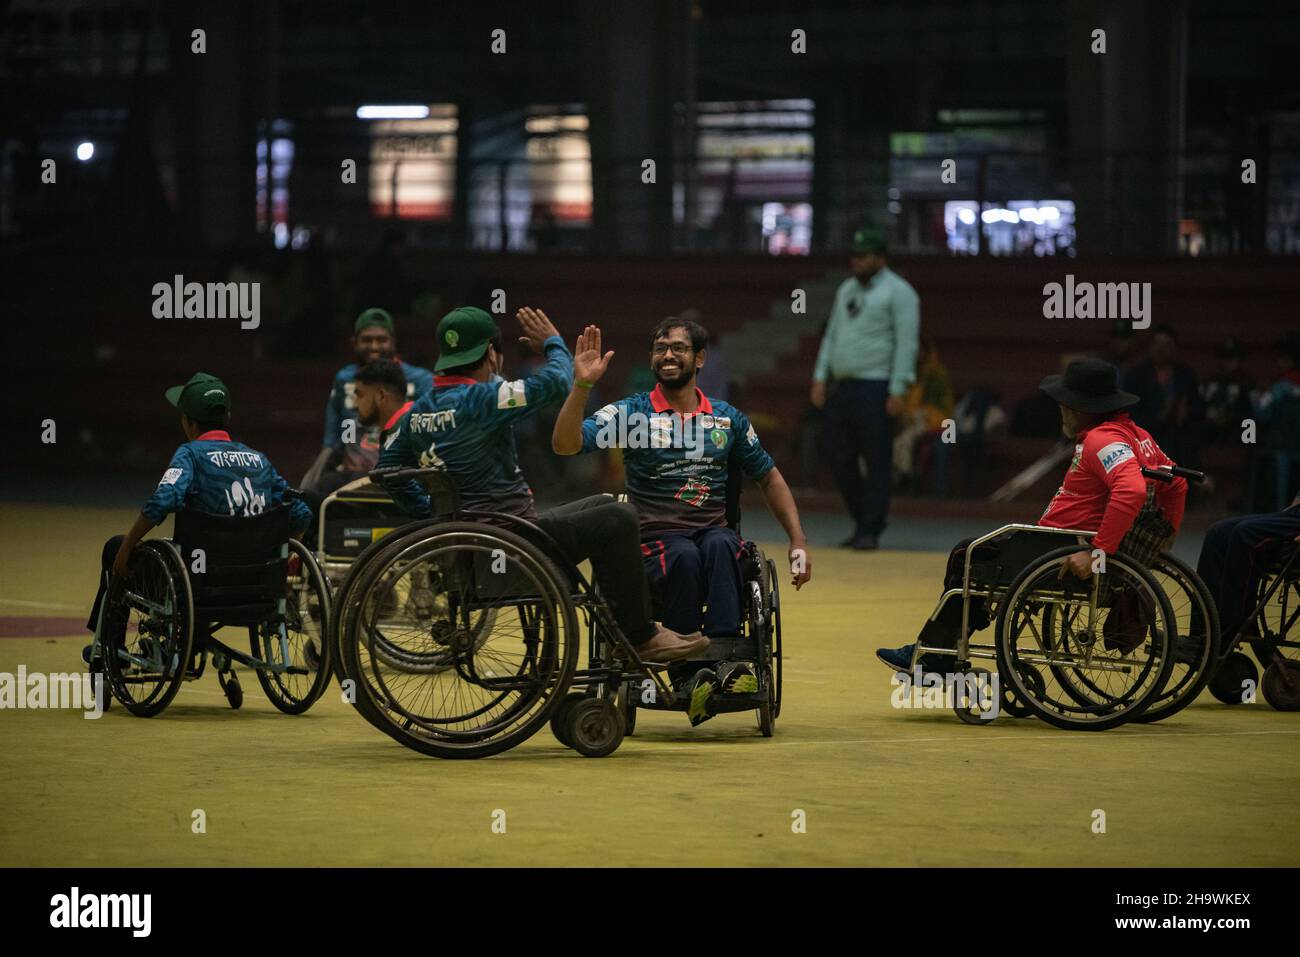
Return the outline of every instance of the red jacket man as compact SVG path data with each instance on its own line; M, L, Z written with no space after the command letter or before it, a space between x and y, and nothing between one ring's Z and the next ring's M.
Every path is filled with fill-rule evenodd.
M1077 440L1074 457L1063 481L1038 522L1041 526L1096 531L1090 547L1083 547L1065 560L1065 570L1084 580L1092 575L1093 549L1109 554L1116 551L1147 498L1147 482L1140 469L1174 465L1145 430L1135 424L1124 409L1139 401L1137 396L1118 390L1118 368L1101 360L1088 359L1070 363L1063 375L1047 376L1039 388L1059 403L1063 434ZM961 624L962 602L949 600L936 617L926 623L918 639L929 647L956 647ZM1181 477L1169 483L1156 483L1156 500L1176 532L1182 522L1187 486ZM966 552L971 539L960 542L949 555L944 590L962 587ZM895 649L878 649L877 658L894 672L911 670L914 644ZM971 599L970 625L973 631L987 626L988 619L982 598ZM995 539L976 548L996 551L1001 544ZM922 669L932 671L934 662L922 660Z

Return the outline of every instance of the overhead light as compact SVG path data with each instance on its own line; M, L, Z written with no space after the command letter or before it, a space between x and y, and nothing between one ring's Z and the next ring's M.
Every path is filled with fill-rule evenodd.
M83 162L89 161L94 156L94 143L86 141L79 144L76 149L76 155L77 159Z
M369 120L392 119L423 119L428 117L430 111L428 105L364 105L357 108L356 115L358 119Z

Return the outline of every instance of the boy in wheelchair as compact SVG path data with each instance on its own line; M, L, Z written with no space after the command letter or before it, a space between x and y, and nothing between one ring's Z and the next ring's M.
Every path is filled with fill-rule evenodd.
M102 553L100 583L86 627L95 632L101 606L113 582L124 577L133 550L145 535L171 513L192 510L209 514L250 517L275 508L285 501L288 485L262 453L233 440L227 430L231 405L229 390L220 379L200 371L186 383L166 390L165 399L179 410L181 427L187 441L178 447L160 481L127 533L107 540ZM310 509L295 496L289 499L292 529L299 534L310 522ZM91 660L93 644L82 651L93 672L103 671L101 662Z
M738 493L739 485L729 479L742 473L759 484L770 509L788 535L794 587L798 589L810 579L811 567L796 505L782 476L743 413L723 400L710 400L697 388L697 378L706 361L707 329L692 319L670 317L660 322L651 335L651 368L657 383L651 392L632 395L583 418L589 391L606 371L614 353L602 353L600 329L589 325L579 339L574 358L575 383L556 420L552 440L553 451L564 456L618 446L626 468L628 497L638 516L646 574L663 607L665 624L677 630L702 630L716 646L709 658L742 633L742 544L735 528L728 523L729 490ZM690 682L690 721L695 726L712 716L708 703L714 693L747 694L759 689L753 664L739 656L708 667L709 661L684 662L671 672L675 682Z
M1062 484L1036 524L1051 528L1098 529L1090 548L1082 547L1064 561L1060 576L1070 574L1084 581L1092 576L1093 549L1109 554L1116 551L1146 501L1147 485L1141 469L1174 465L1149 435L1122 410L1138 402L1138 397L1119 390L1117 367L1103 361L1090 359L1071 362L1063 375L1046 376L1039 388L1059 403L1063 433L1077 442L1074 455ZM916 642L928 647L957 648L961 628L962 602L950 601L921 631ZM1183 517L1187 483L1179 476L1168 483L1156 483L1155 499L1175 535ZM950 553L944 580L944 589L962 588L966 551L973 539L961 541ZM898 648L877 650L876 657L893 672L912 672L915 643ZM971 599L969 631L981 630L990 623L983 599ZM975 559L994 558L1006 540L1001 536L976 547ZM1106 638L1122 648L1143 630L1121 627ZM917 664L925 673L947 671L938 655L923 655Z

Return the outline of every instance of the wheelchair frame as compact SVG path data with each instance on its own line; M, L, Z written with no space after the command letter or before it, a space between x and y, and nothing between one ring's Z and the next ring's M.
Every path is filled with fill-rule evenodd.
M552 537L536 523L513 514L477 509L461 509L455 491L440 473L426 469L399 469L371 472L373 486L415 478L432 482L435 475L444 487L438 491L427 485L432 497L440 492L448 499L435 518L396 529L396 535L377 538L350 564L351 570L339 587L343 605L354 604L359 596L351 594L358 567L375 559L383 548L424 532L435 532L442 525L461 522L477 523L489 530L505 528L537 546L568 579L557 584L586 629L587 668L574 668L543 709L558 740L587 756L602 756L616 749L635 718L635 707L629 709L628 688L633 683L652 682L657 707L667 710L684 710L687 702L681 700L667 676L669 665L642 661L618 625L610 609L581 569L569 563ZM758 710L760 731L770 736L780 707L780 656L779 595L775 587L775 565L766 561L771 598L764 603L773 625L759 645L760 653L767 652L771 666L762 670L759 692L735 696L737 706L725 710ZM373 704L357 709L385 732L417 750L443 757L477 757L504 749L495 747L478 754L463 748L455 754L426 739L416 743L367 711ZM342 642L344 629L354 626L345 607L334 623L331 641ZM336 660L340 678L354 678L344 672L350 660L340 643ZM318 551L324 550L325 509L322 505ZM397 553L386 561L389 568L397 564Z
M330 671L328 628L330 613L330 587L310 550L287 535L278 549L277 562L283 565L284 575L276 574L278 588L275 597L256 595L257 600L238 607L245 613L230 615L232 608L200 603L174 531L172 538L145 540L136 548L155 555L174 582L180 580L185 586L176 592L186 609L161 607L124 583L118 592L109 592L102 601L92 643L91 660L104 662L105 684L129 712L139 717L152 717L166 709L183 683L201 678L211 654L223 690L232 709L241 707L244 695L230 664L237 661L255 671L268 698L277 709L288 714L302 714L323 694L329 679L317 680L305 698L295 698L283 689L273 693L270 682L281 675L305 675ZM108 615L123 609L159 613L169 617L184 616L179 625L185 636L182 648L174 649L172 662L143 658L122 648L116 650L117 660L139 669L153 668L158 677L149 679L150 672L113 678L104 656ZM292 664L287 631L288 607L284 589L289 585L288 566L291 555L298 558L301 578L320 602L320 660L315 670ZM115 682L169 684L161 695L143 706L118 695ZM241 627L249 629L250 653L244 653L215 637L222 627ZM225 520L229 516L193 514L189 521L207 522ZM264 641L268 654L261 658L251 652L253 643ZM254 621L253 609L274 609L270 616ZM276 626L276 636L262 635L262 629L273 621ZM266 521L285 517L265 512ZM197 654L197 667L192 666Z

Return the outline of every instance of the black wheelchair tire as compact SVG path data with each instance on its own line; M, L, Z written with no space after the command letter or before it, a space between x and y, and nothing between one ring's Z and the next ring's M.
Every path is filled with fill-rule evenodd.
M1256 664L1244 652L1232 651L1220 662L1209 682L1209 689L1214 698L1224 704L1237 705L1243 704L1243 689L1248 680L1257 690L1259 686L1259 673Z
M1187 676L1172 689L1167 685L1141 715L1133 719L1140 723L1151 723L1165 719L1177 713L1197 699L1210 681L1215 669L1214 664L1219 659L1221 644L1221 629L1216 605L1205 584L1191 567L1171 554L1162 553L1154 564L1157 570L1173 578L1182 578L1184 588L1189 587L1202 606L1201 611L1208 623L1208 634L1202 653L1199 667L1194 675Z
M125 683L120 659L106 648L103 660L108 689L131 715L138 717L153 717L165 710L174 698L184 681L192 648L194 631L194 609L191 589L184 562L175 545L168 540L152 539L140 543L132 553L128 566L128 576L137 565L147 561L159 563L167 574L177 602L176 618L180 631L180 639L173 652L179 663L172 675L157 683L161 690L154 698L143 703L129 699L122 687ZM111 596L105 595L105 601L109 601Z
M290 551L299 557L301 570L320 605L321 622L320 629L321 658L313 681L305 696L297 698L285 687L276 674L260 669L256 670L257 679L268 699L282 713L293 715L303 714L321 697L329 685L333 669L333 643L329 638L330 596L328 582L311 552L301 542L290 540ZM249 628L253 656L266 659L265 649L257 628Z
M1165 628L1157 630L1164 640L1164 647L1158 659L1160 664L1149 689L1126 709L1097 709L1098 719L1089 721L1073 720L1052 711L1035 700L1011 657L1007 633L1009 616L1016 607L1016 600L1028 581L1059 566L1063 559L1079 550L1079 545L1070 545L1044 554L1026 566L1012 581L1000 608L996 625L996 650L999 675L1003 681L1010 680L1015 693L1035 717L1063 730L1104 731L1121 725L1141 714L1163 687L1172 667L1170 632L1169 624L1174 618L1168 599L1146 570L1119 555L1108 556L1108 562L1123 569L1141 582L1157 600L1157 613L1164 618Z

